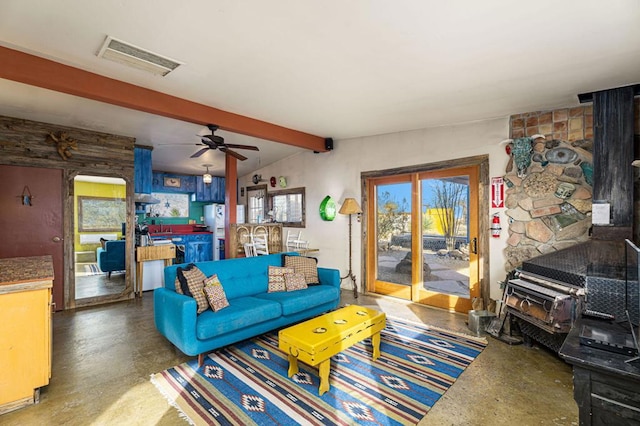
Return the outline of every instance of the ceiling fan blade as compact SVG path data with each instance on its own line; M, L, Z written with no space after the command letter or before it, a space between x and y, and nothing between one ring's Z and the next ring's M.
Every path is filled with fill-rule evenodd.
M203 148L197 152L190 156L192 157L189 158L196 158L200 156L210 149L209 147L205 147L207 148Z
M220 151L224 152L242 161L246 160L247 158L240 154L225 147L219 147Z
M238 144L226 144L224 145L228 148L240 149L244 149L256 151L259 151L259 148L255 146L242 145Z

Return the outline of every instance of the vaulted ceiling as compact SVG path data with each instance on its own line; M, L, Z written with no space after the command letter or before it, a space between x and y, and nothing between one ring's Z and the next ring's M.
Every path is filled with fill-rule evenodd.
M188 2L153 0L88 2L81 0L3 0L0 4L0 45L59 63L218 109L324 138L342 139L501 117L516 113L578 104L577 94L640 82L640 3L636 0L583 0L520 2L497 0L444 2L413 0L399 2L377 1L246 1L192 0ZM207 129L202 124L156 115L0 78L0 114L136 137L138 144L154 146L154 169L186 173L201 173L208 162L216 174L223 175L224 160L220 151L211 151L196 159L190 158ZM184 63L164 78L100 58L96 55L108 35ZM240 176L304 149L221 129L226 142L260 146L260 152L242 151L250 159L237 163Z

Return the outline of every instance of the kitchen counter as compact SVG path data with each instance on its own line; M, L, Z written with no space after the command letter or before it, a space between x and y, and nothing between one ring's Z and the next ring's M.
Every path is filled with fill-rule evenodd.
M31 288L51 288L54 276L53 263L51 255L45 256L23 257L0 259L0 293L5 293L10 291L14 291L18 288L22 290L26 284Z
M193 235L212 234L212 232L208 231L174 231L170 232L151 232L148 234L152 237L168 236L177 235Z
M148 225L149 235L152 237L166 237L168 238L172 236L183 235L191 235L195 234L199 235L204 234L213 234L206 227L205 225L197 224L165 224L161 225Z

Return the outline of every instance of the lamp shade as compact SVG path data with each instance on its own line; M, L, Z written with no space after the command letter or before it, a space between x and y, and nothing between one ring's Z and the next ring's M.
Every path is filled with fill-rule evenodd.
M346 215L362 213L362 211L359 205L355 199L353 198L346 198L343 203L339 211L340 214L344 214Z
M203 182L206 184L210 184L212 181L212 175L208 173L205 173L202 178L203 178Z

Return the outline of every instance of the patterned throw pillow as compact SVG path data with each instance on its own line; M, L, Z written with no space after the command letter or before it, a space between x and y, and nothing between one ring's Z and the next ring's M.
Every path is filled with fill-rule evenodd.
M303 273L294 273L292 274L284 274L285 281L286 291L292 291L305 289L309 288L308 287Z
M286 291L286 287L285 283L284 274L291 274L295 272L293 268L287 267L279 267L270 265L268 269L268 292L281 292Z
M212 309L216 312L230 305L229 304L225 293L220 281L215 274L210 277L204 280L204 292Z
M292 267L296 273L300 273L304 274L306 283L308 285L319 285L319 279L317 269L317 259L309 257L299 256L288 256L284 255L284 267Z
M207 310L209 306L205 295L203 291L205 276L194 264L189 264L186 268L178 267L176 272L177 274L177 279L180 285L175 287L177 292L194 298L197 303L197 313L199 314ZM180 286L181 292L177 290Z
M174 286L177 293L184 295L184 293L182 289L180 280L176 274L176 278L174 282Z

